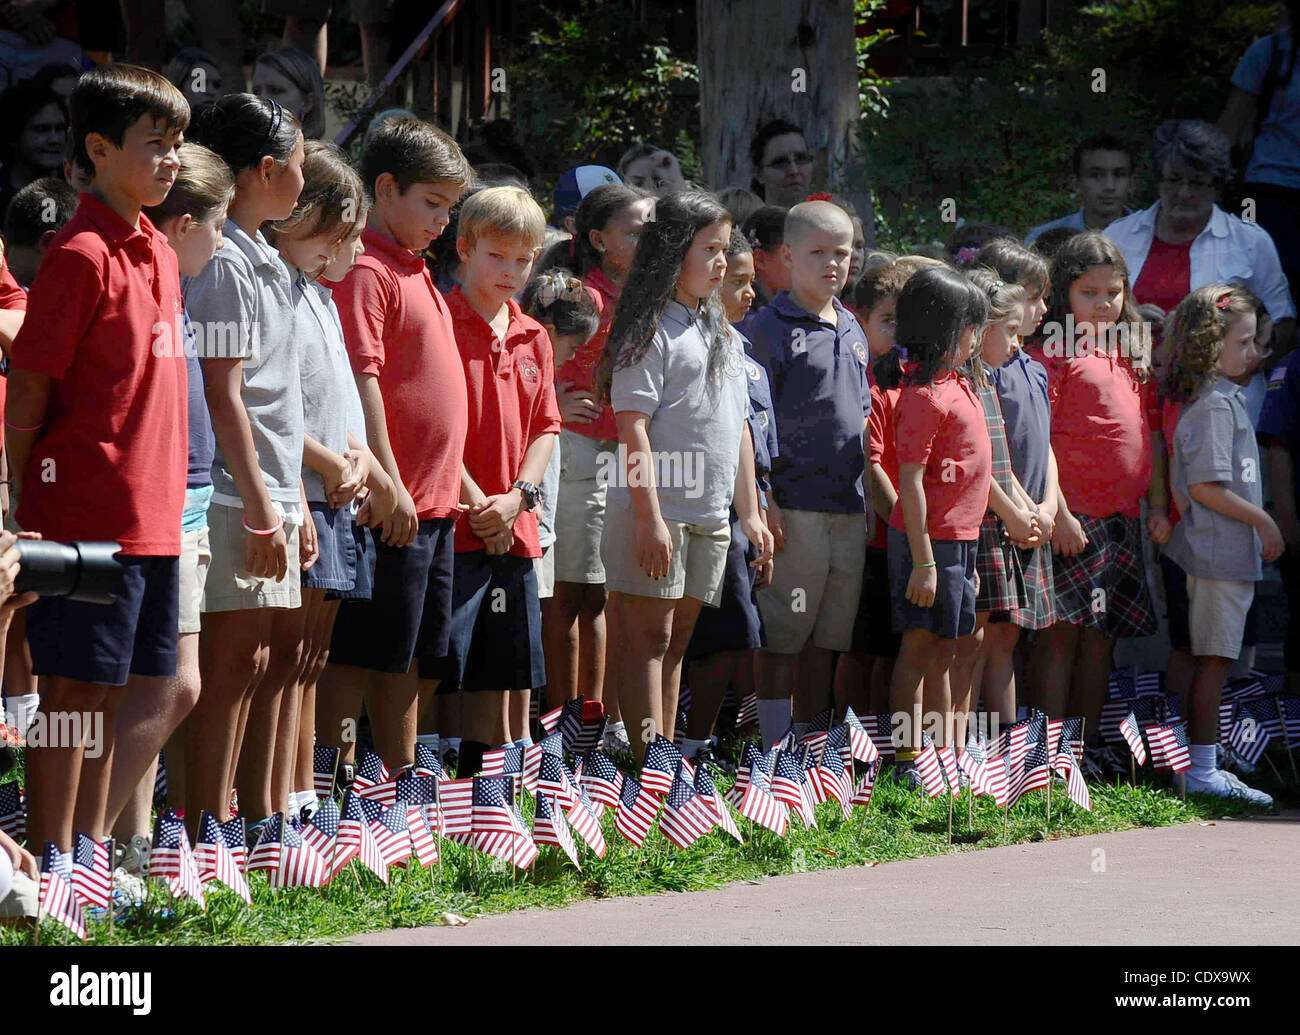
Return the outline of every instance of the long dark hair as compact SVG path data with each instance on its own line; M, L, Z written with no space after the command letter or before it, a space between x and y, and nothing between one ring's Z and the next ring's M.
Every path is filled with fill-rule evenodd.
M731 223L731 216L714 195L700 191L680 191L658 199L655 221L647 223L641 234L626 285L619 301L599 369L598 388L602 399L607 399L614 370L639 363L659 326L666 305L676 290L681 266L699 232L717 223ZM705 300L702 309L704 334L710 345L708 373L711 382L719 378L732 332L716 291Z
M600 265L601 255L590 243L590 231L603 231L619 212L634 202L655 197L651 193L636 187L620 183L610 183L595 187L583 198L574 214L575 233L571 239L557 242L544 251L536 264L537 268L565 267L573 270L583 278L595 267Z
M899 295L896 312L896 342L906 350L907 359L917 366L903 377L906 384L928 385L939 375L966 327L984 325L989 314L986 294L960 272L947 266L925 268L910 276Z
M300 128L297 118L276 102L247 93L224 95L200 110L190 135L192 139L207 147L225 160L236 177L245 170L256 167L262 158L269 155L279 164L284 165L294 153Z

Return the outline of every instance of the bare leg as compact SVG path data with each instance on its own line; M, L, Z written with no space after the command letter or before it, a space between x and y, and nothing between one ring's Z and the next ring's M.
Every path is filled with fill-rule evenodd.
M1104 704L1110 675L1112 670L1115 641L1104 636L1097 630L1084 627L1080 639L1069 703L1069 711L1055 714L1080 715L1084 716L1086 730L1098 730L1101 710Z
M627 676L622 667L625 657L623 650L622 610L627 595L608 593L603 613L605 634L603 676L600 693L608 717L611 722L625 721L621 711L621 687ZM595 639L597 626L593 624L593 643ZM580 636L582 635L581 616L580 617Z
M1063 716L1069 699L1076 654L1079 647L1081 627L1065 622L1059 622L1040 632L1033 646L1028 665L1028 683L1025 696L1026 704L1040 709L1050 716ZM1087 725L1090 740L1095 742L1096 728L1094 722ZM1014 722L1014 713L1007 718Z
M895 728L894 743L896 750L911 752L920 751L923 692L928 669L940 642L937 637L925 630L914 629L904 632L898 658L895 664L891 680L890 707Z
M737 695L743 694L745 683L742 668L749 667L751 686L753 669L752 650L728 650L715 652L690 660L689 665L692 705L688 718L686 736L693 740L707 740L711 737L728 685L734 685Z
M666 737L673 740L678 707L681 675L684 655L703 603L696 598L682 597L673 612L671 641L663 663L663 715Z
M366 702L376 749L391 771L414 763L419 687L417 672L418 661L413 661L410 670L406 674L375 673Z
M490 748L498 748L510 740L509 722L509 691L481 691L463 694L464 739L485 744Z
M840 655L836 664L834 697L837 711L843 715L845 708L852 708L858 715L870 711L870 684L874 666L874 657L861 652L854 651Z
M1190 721L1189 738L1191 744L1202 745L1215 745L1219 743L1218 712L1224 679L1233 662L1229 659L1213 656L1196 657L1195 678L1192 689L1191 709L1188 713Z
M519 690L508 692L509 699L508 708L508 731L505 739L511 742L517 741L528 735L531 690Z
M810 638L798 656L798 665L794 683L793 720L797 722L809 722L831 703L833 654L830 650L816 646Z
M996 714L998 723L1014 721L1017 710L1017 690L1014 663L1015 651L1020 633L1019 627L1009 622L988 623L984 630L983 653L984 664L980 689L992 723L992 715Z
M358 667L328 663L318 681L316 711L316 732L319 743L340 747L340 762L350 764L355 762L356 731L361 711L363 697L377 673Z
M284 714L296 718L298 710L298 683L301 673L305 616L305 607L292 609L272 609L269 661L264 677L255 690L247 716L243 742L236 766L236 785L239 789L241 814L251 821L263 819L287 807L287 800L280 800L272 780L277 754L277 737L280 725L282 705L290 698ZM296 747L296 730L285 730L290 745Z
M55 676L46 677L40 710L35 720L46 733L40 746L33 746L34 737L30 738L25 757L28 801L27 830L28 843L43 850L46 841L51 841L63 852L71 849L74 826L74 809L81 799L81 784L85 739L77 743L45 743L58 739L47 734L59 725L51 719L74 712L101 716L102 729L106 733L116 705L115 695L111 698L106 687ZM102 810L108 784L105 780L98 806ZM97 831L85 830L93 835Z
M977 611L975 631L969 636L959 638L956 642L956 651L950 674L953 722L953 739L951 743L955 746L964 745L967 731L967 715L973 708L978 686L976 671L985 645L987 613Z
M624 720L635 751L639 741L642 758L648 744L667 729L663 712L665 679L664 664L673 636L673 612L679 601L637 596L615 592L610 594L611 604L618 608L625 638L622 660L623 679L620 694Z

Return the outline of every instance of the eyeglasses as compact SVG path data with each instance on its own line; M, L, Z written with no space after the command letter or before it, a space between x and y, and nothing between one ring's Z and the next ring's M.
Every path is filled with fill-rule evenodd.
M1215 183L1213 179L1205 177L1198 177L1190 178L1166 176L1159 181L1162 188L1170 190L1176 190L1184 186L1194 192L1202 192L1213 187Z
M778 157L766 163L766 167L770 169L790 169L812 165L813 157L805 152L801 152Z

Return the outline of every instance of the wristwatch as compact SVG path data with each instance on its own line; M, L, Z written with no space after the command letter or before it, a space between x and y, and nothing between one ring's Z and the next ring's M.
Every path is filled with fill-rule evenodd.
M516 480L511 487L519 489L523 497L524 509L532 512L538 505L541 499L541 492L538 486L523 480Z

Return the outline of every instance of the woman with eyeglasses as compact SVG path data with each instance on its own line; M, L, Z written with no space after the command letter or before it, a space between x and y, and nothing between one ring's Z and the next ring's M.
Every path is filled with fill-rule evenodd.
M769 205L790 207L803 201L809 192L813 163L813 157L802 130L793 124L780 118L765 123L752 138L750 149L753 177L750 189Z
M1294 331L1296 311L1274 241L1264 228L1219 208L1215 200L1232 173L1228 141L1213 125L1199 120L1170 120L1156 129L1151 162L1160 197L1154 205L1113 222L1104 232L1119 246L1129 267L1132 290L1143 316L1158 322L1190 292L1211 283L1239 283L1251 290L1265 305L1274 322L1279 352L1288 351Z

